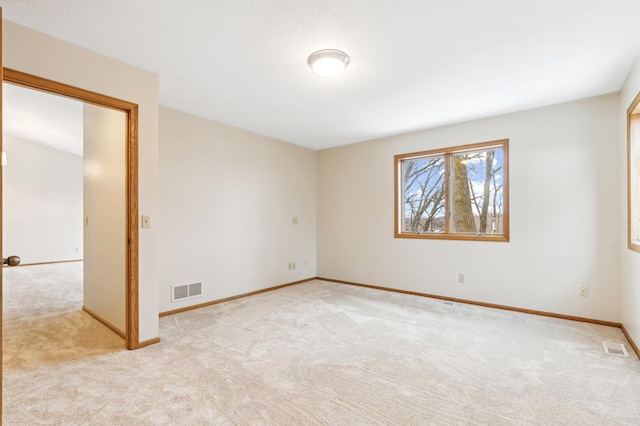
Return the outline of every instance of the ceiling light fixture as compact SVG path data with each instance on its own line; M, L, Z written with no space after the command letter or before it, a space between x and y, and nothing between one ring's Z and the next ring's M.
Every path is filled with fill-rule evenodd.
M345 53L339 50L331 49L322 49L324 50L319 50L311 54L308 59L308 64L316 74L322 77L329 78L337 76L343 72L350 62L349 56Z

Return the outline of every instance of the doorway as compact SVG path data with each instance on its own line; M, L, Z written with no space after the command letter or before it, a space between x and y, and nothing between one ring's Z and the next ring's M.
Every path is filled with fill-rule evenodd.
M13 253L21 255L21 265L29 264L79 260L83 259L83 150L84 146L83 127L83 102L26 88L3 82L3 170L3 244L5 254Z
M125 302L123 307L124 315L124 335L127 349L135 349L139 348L138 317L138 217L137 201L138 197L137 174L137 124L138 116L137 105L124 101L13 70L4 68L4 82L81 101L86 105L84 110L94 108L98 106L111 112L118 111L125 114L123 134L125 141L121 164L122 168L120 174L125 203L122 221L122 235L118 240L124 256L123 275L124 294ZM106 233L113 230L112 234L118 234L119 230L102 227ZM94 262L101 264L93 255ZM87 220L92 223L92 215ZM85 227L87 222L85 217Z
M19 254L22 266L29 266L29 271L8 269L4 271L5 308L4 312L5 342L8 335L18 341L44 335L55 338L43 350L50 353L58 350L58 334L75 337L75 347L96 346L80 341L82 334L74 325L82 326L86 321L65 321L59 333L43 329L46 323L55 324L61 315L85 315L78 311L84 311L124 339L125 321L125 247L122 243L125 239L125 177L124 154L126 119L124 112L87 104L80 101L3 82L3 246L5 252ZM84 333L90 342L90 333ZM61 340L67 346L72 342Z

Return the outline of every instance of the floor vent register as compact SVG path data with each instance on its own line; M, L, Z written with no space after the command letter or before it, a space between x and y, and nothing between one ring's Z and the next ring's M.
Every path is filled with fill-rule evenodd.
M201 282L197 283L188 284L180 285L176 285L172 286L172 296L171 301L175 302L202 296L202 283Z
M603 342L602 342L604 349L606 353L616 355L628 357L628 353L624 344L619 343Z

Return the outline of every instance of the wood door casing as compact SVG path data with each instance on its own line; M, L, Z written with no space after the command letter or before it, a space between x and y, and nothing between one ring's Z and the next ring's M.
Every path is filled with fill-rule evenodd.
M15 70L2 68L4 82L75 99L90 104L125 112L127 124L126 135L126 153L125 157L126 179L126 237L123 243L126 247L126 267L125 336L127 349L136 349L140 347L139 337L138 278L139 274L138 257L138 105L133 103L39 77Z

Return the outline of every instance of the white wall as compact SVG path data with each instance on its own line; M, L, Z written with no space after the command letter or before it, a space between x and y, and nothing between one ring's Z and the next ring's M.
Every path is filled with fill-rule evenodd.
M320 151L318 157L318 276L516 307L611 321L620 321L620 208L618 94L594 98ZM393 177L394 155L443 147L510 138L510 243L488 242L394 239ZM590 286L589 298L578 297L579 286ZM458 272L466 273L466 284L457 283Z
M3 150L7 153L8 163L3 168L3 250L5 255L20 255L23 264L83 259L82 201L83 197L82 157L77 155L13 136L5 134L3 138Z
M620 155L619 160L619 168L623 172L618 186L625 189L620 201L621 211L619 219L624 225L620 233L619 244L622 248L622 323L636 344L640 346L640 253L627 249L627 221L626 178L627 160L626 156L627 136L626 132L627 110L633 100L640 91L640 59L631 71L620 93L619 124L620 133L619 144Z
M126 218L126 168L125 163L126 141L126 116L124 112L87 104L83 104L84 166L84 305L100 317L116 327L124 334L126 325L126 247L124 243L127 237Z
M316 152L311 150L213 122L167 108L160 108L160 225L160 260L160 311L167 311L316 276ZM171 285L203 282L203 297L170 303ZM288 270L288 262L296 262L296 270ZM292 217L298 217L298 225L292 225Z
M3 58L5 67L21 71L135 103L139 105L139 209L141 214L151 215L152 219L158 215L158 79L156 75L5 20L3 24ZM157 228L139 230L139 336L141 341L152 339L159 335L158 304L158 287Z

